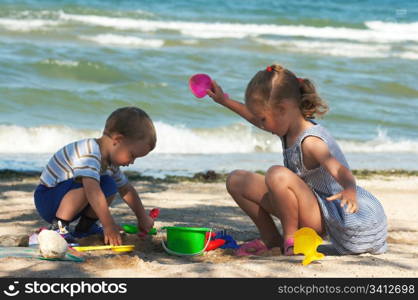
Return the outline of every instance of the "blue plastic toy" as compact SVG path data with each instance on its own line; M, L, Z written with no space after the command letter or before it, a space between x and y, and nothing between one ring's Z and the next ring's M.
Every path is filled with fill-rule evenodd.
M225 244L219 247L222 249L227 249L229 248L234 249L238 249L239 247L235 240L231 237L233 236L228 235L225 233L221 231L216 233L215 239L220 239L225 240Z

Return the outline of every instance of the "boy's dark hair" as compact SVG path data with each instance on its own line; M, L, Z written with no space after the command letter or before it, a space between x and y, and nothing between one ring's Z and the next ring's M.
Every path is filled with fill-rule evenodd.
M155 148L156 142L156 132L153 123L151 119L146 112L141 109L137 107L123 107L118 109L111 113L109 117L107 118L103 134L108 136L112 136L112 134L120 134L131 140L141 140L148 139L151 149Z
M248 85L245 94L245 103L270 104L274 105L285 99L290 99L297 102L297 104L303 116L308 119L313 119L317 116L323 116L328 110L328 106L324 100L319 96L312 82L306 78L297 78L294 73L280 65L275 64L270 66L266 69L258 72L251 80Z

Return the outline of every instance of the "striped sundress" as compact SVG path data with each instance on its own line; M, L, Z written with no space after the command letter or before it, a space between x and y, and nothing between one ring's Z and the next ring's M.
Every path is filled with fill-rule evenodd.
M314 136L319 138L327 144L331 154L343 165L348 168L348 164L339 146L329 132L322 126L312 121L314 125L299 135L294 145L286 149L284 141L282 138L284 162L284 165L299 176L313 191L317 198L324 220L326 233L336 250L341 254L351 254L370 253L377 254L384 253L387 249L387 220L382 206L378 200L370 193L357 185L357 201L359 209L358 212L351 214L345 212L345 207L341 209L340 200L330 201L326 200L327 197L341 192L343 187L334 179L324 167L320 166L316 168L308 170L303 164L302 151L301 145L304 139L309 136Z

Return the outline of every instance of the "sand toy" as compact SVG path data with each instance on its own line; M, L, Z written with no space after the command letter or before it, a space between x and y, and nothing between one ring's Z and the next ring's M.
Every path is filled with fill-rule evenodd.
M212 80L210 76L206 74L196 74L189 78L189 87L194 96L198 98L202 98L206 96L207 94L207 90L212 90L213 88L212 84ZM224 93L225 97L229 99L229 95L226 93Z
M167 230L167 246L162 239L162 245L165 251L169 254L181 256L191 256L203 254L209 244L210 240L205 239L207 231L211 235L212 229L208 228L181 227L180 227L176 226L172 227L165 227L161 228Z
M121 252L119 253L126 252L130 252L134 250L135 249L135 245L124 245L116 246L108 245L104 245L102 246L80 246L72 247L73 249L81 252L88 251L107 250L111 250L115 252Z
M143 237L148 234L149 235L155 235L157 234L157 230L156 228L152 228L149 232L139 232L138 226L130 224L123 224L122 227L124 232L130 234L137 234L141 237ZM150 211L149 216L155 220L156 219L157 219L160 213L160 209L156 208L155 208Z
M319 260L326 256L322 253L317 252L317 247L322 244L323 240L312 228L304 227L295 232L294 237L294 254L302 254L306 255L302 263L305 266L311 263L312 261Z

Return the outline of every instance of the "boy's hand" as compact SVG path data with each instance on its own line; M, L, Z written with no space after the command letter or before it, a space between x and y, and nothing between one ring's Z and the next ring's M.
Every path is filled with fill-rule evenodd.
M149 216L143 216L138 222L138 228L142 231L146 233L148 233L154 226L154 219Z
M326 198L326 200L331 201L333 201L337 199L341 199L341 207L344 207L345 203L347 206L346 212L349 213L356 213L358 210L357 198L355 189L345 189L340 193L336 194Z
M118 246L122 244L122 241L120 233L120 227L116 225L113 225L102 228L104 229L104 243L107 244Z
M207 94L216 102L220 104L222 104L224 103L227 98L228 100L227 94L224 93L222 89L216 82L217 81L212 80L212 85L213 89L211 90L206 90Z

